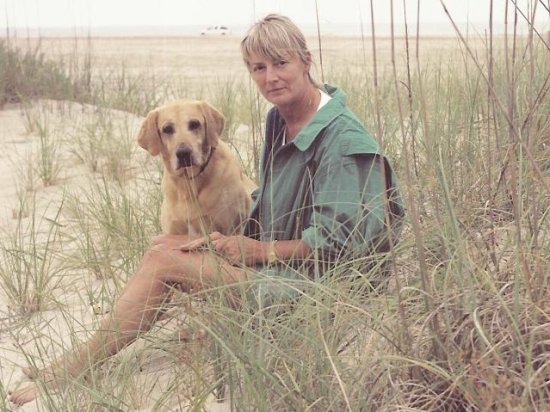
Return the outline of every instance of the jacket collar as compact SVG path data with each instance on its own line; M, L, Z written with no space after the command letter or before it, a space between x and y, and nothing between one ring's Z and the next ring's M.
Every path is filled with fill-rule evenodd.
M332 121L343 113L346 109L346 95L342 90L330 85L325 85L326 91L332 97L314 116L311 120L296 136L292 142L300 151L306 151L313 143L320 134L323 129L329 125Z

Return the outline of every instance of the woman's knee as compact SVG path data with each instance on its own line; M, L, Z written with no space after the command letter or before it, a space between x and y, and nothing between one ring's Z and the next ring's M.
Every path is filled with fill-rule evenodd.
M148 276L150 276L164 282L168 282L185 283L185 281L193 280L196 274L200 272L201 260L199 254L195 253L183 252L173 248L156 245L147 250L142 258L138 271Z
M158 246L153 246L146 251L142 257L138 268L138 272L145 274L152 277L162 277L164 273L166 273L169 267L173 265L168 251Z

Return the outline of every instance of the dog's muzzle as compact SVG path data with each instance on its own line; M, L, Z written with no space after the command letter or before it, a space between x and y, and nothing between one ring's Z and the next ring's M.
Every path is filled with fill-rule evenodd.
M182 146L177 149L175 153L177 160L177 166L178 170L180 168L192 166L194 163L193 159L192 150L190 147L186 146Z

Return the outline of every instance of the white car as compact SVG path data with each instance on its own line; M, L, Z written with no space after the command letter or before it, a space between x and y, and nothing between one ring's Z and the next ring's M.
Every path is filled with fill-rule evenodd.
M218 26L210 26L200 32L201 35L226 35L230 34L230 29L226 26L220 25L216 25Z

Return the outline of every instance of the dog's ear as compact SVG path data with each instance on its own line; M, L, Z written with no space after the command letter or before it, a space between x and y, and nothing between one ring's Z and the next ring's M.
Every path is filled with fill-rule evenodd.
M223 114L215 108L206 102L201 102L201 109L203 113L205 120L206 138L208 143L212 148L217 146L218 139L221 135L224 127L225 120Z
M148 114L142 125L137 139L138 143L141 147L145 149L153 156L158 155L160 151L161 139L158 130L157 124L158 114L158 110L151 110Z

